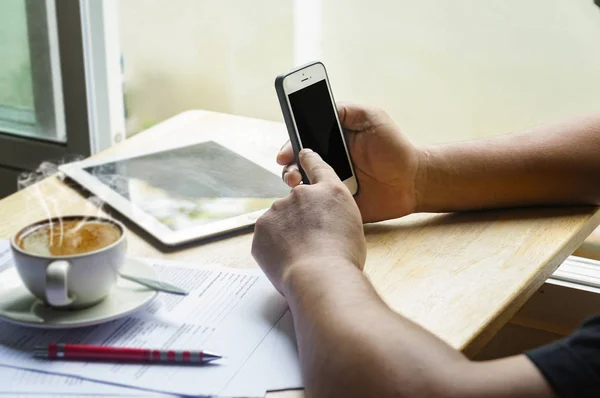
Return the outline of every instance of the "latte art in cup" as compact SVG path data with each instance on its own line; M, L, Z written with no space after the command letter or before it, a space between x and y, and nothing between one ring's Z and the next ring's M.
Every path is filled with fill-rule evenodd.
M108 246L116 242L121 236L121 231L116 225L106 222L94 220L67 220L63 221L55 221L51 223L34 225L29 229L24 230L17 238L17 244L22 250L36 255L47 256L70 256L93 252Z

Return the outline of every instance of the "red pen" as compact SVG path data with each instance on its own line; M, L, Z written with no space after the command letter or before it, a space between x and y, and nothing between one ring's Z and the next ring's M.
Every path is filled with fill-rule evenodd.
M43 346L36 346L34 352L34 358L79 360L129 361L142 362L195 363L202 364L223 358L222 356L204 351L159 350L139 348L130 348L86 345L74 344L49 344L47 347Z

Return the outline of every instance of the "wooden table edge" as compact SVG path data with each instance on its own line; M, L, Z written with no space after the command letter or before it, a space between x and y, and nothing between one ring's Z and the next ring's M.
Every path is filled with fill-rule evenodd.
M496 316L489 319L489 321L482 325L478 332L459 349L467 356L471 358L475 356L492 338L518 311L566 259L569 255L573 254L585 239L588 236L600 225L600 207L596 207L595 212L588 218L583 226L572 234L562 246L556 248L552 253L548 254L547 260L538 270L538 272L526 281L520 290L506 300L501 310L497 312Z

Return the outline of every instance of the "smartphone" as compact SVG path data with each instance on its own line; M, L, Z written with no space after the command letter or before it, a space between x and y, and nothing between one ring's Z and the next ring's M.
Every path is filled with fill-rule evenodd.
M325 67L321 62L315 62L297 68L289 72L278 76L275 81L275 87L296 159L298 163L298 154L302 148L308 148L318 153L334 170L353 195L358 192L358 185L351 159L340 123L337 110ZM304 171L300 168L304 184L310 183Z

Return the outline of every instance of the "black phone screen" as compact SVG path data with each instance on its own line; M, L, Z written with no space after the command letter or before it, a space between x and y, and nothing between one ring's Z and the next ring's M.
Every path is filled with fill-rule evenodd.
M334 108L325 79L293 93L289 94L289 100L300 138L302 147L311 149L319 154L335 171L342 181L352 177L351 167L345 150L340 129L334 112L338 112Z

